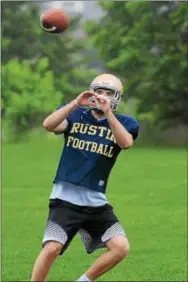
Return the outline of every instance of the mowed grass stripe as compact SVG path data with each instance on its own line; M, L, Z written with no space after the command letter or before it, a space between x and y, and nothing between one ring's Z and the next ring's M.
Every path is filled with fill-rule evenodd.
M126 281L186 281L187 241L186 233L187 215L186 209L187 199L187 161L186 150L171 148L135 148L121 153L109 179L107 194L109 200L113 205L115 211L125 228L131 244L131 252L128 258L109 273L98 280L102 281ZM49 140L39 140L24 144L12 144L3 145L2 156L2 281L29 281L33 264L39 251L44 228L48 212L48 199L52 186L52 182L59 159L62 143L60 138ZM79 236L76 236L68 250L63 257L58 258L48 278L49 281L75 281L102 251L98 251L91 255L87 255L80 240Z

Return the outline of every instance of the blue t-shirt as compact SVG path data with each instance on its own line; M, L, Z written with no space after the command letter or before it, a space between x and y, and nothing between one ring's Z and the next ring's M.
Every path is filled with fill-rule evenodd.
M110 172L115 163L117 157L121 150L114 138L107 119L96 120L91 113L91 110L81 107L74 110L68 117L68 126L64 134L65 139L64 146L59 163L56 175L53 183L68 182L80 186L84 186L92 190L105 193L108 179ZM139 131L139 123L133 118L123 114L115 114L116 117L120 122L128 131L133 137L133 139L136 139Z

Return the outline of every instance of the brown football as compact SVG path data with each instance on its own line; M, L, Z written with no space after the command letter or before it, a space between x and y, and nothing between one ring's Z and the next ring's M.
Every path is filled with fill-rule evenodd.
M55 8L47 11L42 14L40 18L40 23L43 30L50 33L61 33L65 31L68 28L69 24L69 18L67 14L61 9L55 9Z

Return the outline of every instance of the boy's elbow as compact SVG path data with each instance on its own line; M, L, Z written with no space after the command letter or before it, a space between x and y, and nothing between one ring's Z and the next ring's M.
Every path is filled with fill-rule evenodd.
M52 131L52 127L51 129L49 122L45 119L43 122L43 127L48 131Z
M127 140L126 140L124 144L122 144L121 149L125 150L131 148L133 146L134 142L132 136L129 136L131 137Z
M127 144L126 142L126 145L122 146L121 149L126 150L132 147L133 145L133 143L129 143Z

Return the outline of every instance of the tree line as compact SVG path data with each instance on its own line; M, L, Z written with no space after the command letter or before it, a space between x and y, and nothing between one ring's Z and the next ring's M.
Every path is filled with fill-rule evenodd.
M66 103L82 91L88 88L89 83L100 70L96 66L96 61L103 62L105 71L115 74L121 78L125 87L125 103L129 103L135 110L137 115L141 119L148 119L154 125L169 127L180 124L187 124L188 120L187 108L188 90L187 78L188 74L188 39L187 20L188 2L147 2L100 1L99 4L105 12L103 17L97 21L89 21L85 24L84 29L86 34L85 38L76 38L75 32L80 20L79 16L72 18L70 28L62 35L53 35L45 32L40 28L39 20L41 11L38 3L23 1L3 1L1 5L2 9L2 102L1 114L5 125L12 128L15 134L19 134L39 125L43 117L62 103Z

